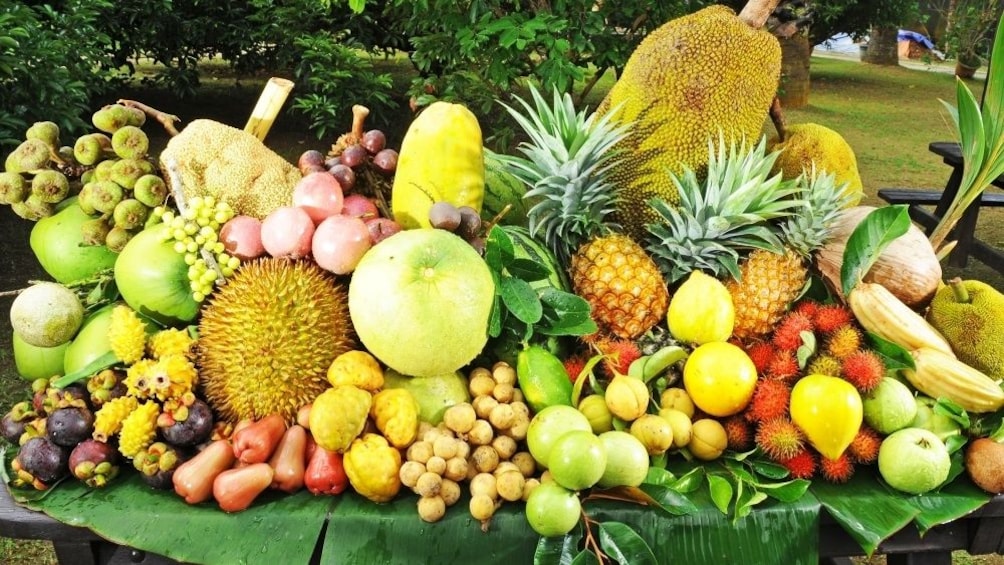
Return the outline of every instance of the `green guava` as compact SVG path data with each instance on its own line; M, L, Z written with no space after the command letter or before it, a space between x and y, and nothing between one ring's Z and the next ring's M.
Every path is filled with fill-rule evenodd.
M584 431L592 433L592 428L587 417L574 407L562 405L554 405L543 409L531 419L527 432L526 440L529 451L540 467L547 468L550 455L555 443L565 434L574 431Z
M61 284L49 282L39 282L21 292L13 301L10 312L10 320L14 332L28 344L38 347L54 347L69 342L80 328L84 317L84 309L80 300L73 291Z
M917 413L917 406L913 394L909 388L899 380L889 377L884 377L874 389L862 397L863 418L867 424L883 435L887 435L911 425Z
M599 438L603 443L607 453L607 462L602 475L598 482L599 487L607 488L618 486L626 486L637 487L643 482L647 475L650 462L646 447L632 434L622 431L610 431L600 434Z
M525 510L528 523L535 532L544 537L562 536L568 533L576 526L581 516L581 503L575 493L555 483L542 483L532 490L527 500Z
M589 488L596 484L603 475L608 459L604 443L591 431L572 431L565 434L554 443L548 458L548 467L554 480L560 485L573 491L577 491Z
M881 476L891 487L907 493L918 494L928 492L939 486L947 479L951 465L950 455L944 443L932 432L919 428L905 428L889 435L881 443L878 459L878 465Z
M488 321L495 295L493 278L484 260L470 244L448 231L428 228L402 231L382 241L367 252L355 268L349 287L349 312L357 335L368 351L389 367L405 375L427 377L454 372L466 365L480 353L487 342Z
M83 245L82 225L93 218L87 215L76 202L78 197L72 197L60 203L61 209L51 216L39 220L31 230L29 245L44 270L57 281L64 284L88 278L102 270L112 268L118 256L103 245L95 246Z
M445 412L450 406L470 401L467 380L459 371L431 377L407 377L390 368L384 371L384 389L402 388L408 390L419 404L419 419L437 426L442 420Z

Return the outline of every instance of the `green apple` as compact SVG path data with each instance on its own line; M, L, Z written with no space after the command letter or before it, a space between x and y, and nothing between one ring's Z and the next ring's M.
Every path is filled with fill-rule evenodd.
M626 486L637 487L643 482L647 475L649 467L649 456L643 443L630 433L619 431L608 431L599 435L599 439L602 441L607 453L607 463L602 475L597 484L601 487L606 488L617 486Z
M881 443L878 459L878 465L881 476L891 487L907 493L918 494L928 492L937 487L947 479L951 465L950 455L944 443L932 432L919 428L904 428L889 435Z
M917 411L914 421L911 423L911 427L916 427L926 429L932 432L936 435L943 441L947 441L949 437L962 434L961 425L951 418L945 415L936 413L934 410L935 400L926 396L917 396L915 400Z
M548 468L548 459L555 444L563 435L572 431L584 431L592 433L592 428L586 416L573 407L562 405L555 405L546 408L538 413L532 418L528 427L526 439L531 455L542 468Z
M354 329L366 349L386 365L404 375L426 377L454 372L467 364L481 352L487 342L488 321L495 297L493 277L484 260L470 244L449 231L429 228L406 230L395 234L374 246L365 254L356 267L349 286L349 311Z
M575 493L557 484L548 482L540 484L532 490L527 500L525 509L527 520L533 530L540 535L546 537L565 535L575 527L581 516L581 504Z
M606 449L603 442L591 431L583 431L575 430L567 433L560 437L553 445L548 458L548 465L551 475L558 484L570 490L577 491L589 488L596 484L603 475L608 461Z
M455 372L429 377L408 377L388 368L384 373L384 389L402 388L408 390L419 404L419 417L421 421L437 425L442 422L444 413L450 406L470 401L466 378L459 372Z
M899 380L889 377L884 377L874 389L862 397L863 416L866 423L880 433L886 435L907 427L914 421L917 411L917 406L913 394L909 388Z

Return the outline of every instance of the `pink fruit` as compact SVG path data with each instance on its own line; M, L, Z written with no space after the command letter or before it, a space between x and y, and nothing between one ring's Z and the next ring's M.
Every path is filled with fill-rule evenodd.
M328 218L319 225L314 234L312 248L313 258L320 267L336 274L347 274L353 271L361 258L372 245L369 229L363 221L358 218L341 215L336 215Z
M341 213L346 216L356 217L364 221L364 222L379 216L378 210L375 204L368 198L360 194L352 194L345 196Z
M296 185L293 195L293 205L301 207L309 214L315 225L321 222L328 217L341 212L343 205L343 194L340 183L330 174L326 172L311 172L302 178Z
M377 217L366 221L366 225L369 231L371 241L374 246L381 241L401 231L402 227L396 222L388 218Z
M262 222L255 217L241 215L231 218L221 229L219 239L224 245L226 252L242 261L245 261L259 257L265 254L265 250L262 244L261 237Z
M261 241L265 250L273 257L287 257L298 259L310 255L312 238L315 230L313 221L308 213L302 208L293 206L279 208L270 213L264 220L261 227Z

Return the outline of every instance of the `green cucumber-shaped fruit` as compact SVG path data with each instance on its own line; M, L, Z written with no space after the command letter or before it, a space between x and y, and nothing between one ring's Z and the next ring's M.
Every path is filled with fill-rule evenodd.
M527 403L536 414L548 406L561 405L571 406L572 382L560 359L543 347L536 345L531 345L520 352L517 358L517 377L520 389Z

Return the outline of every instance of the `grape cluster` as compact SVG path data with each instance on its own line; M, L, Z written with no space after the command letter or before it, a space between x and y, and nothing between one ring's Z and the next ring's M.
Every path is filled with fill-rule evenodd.
M481 367L472 371L468 382L473 402L457 404L447 409L442 423L434 428L424 423L419 440L410 446L400 473L402 483L420 495L418 507L420 517L427 521L436 521L445 514L445 508L459 500L461 481L469 481L470 495L469 512L486 527L499 506L506 501L524 500L539 482L535 461L523 444L530 422L529 410L517 388L515 371L507 363L497 363L491 370Z
M174 250L183 256L188 267L188 274L193 299L200 302L213 291L214 286L221 283L221 274L223 279L231 277L240 264L240 260L226 253L225 246L219 239L219 229L235 215L228 202L218 201L211 196L190 198L184 213L178 214L159 206L153 210L153 215L169 227L165 232L165 241L173 241ZM210 266L205 257L207 253L215 262L216 266Z
M479 252L483 254L485 247L485 241L482 222L480 215L476 210L468 206L458 207L446 201L440 201L432 205L429 212L429 220L433 228L449 231L461 237Z

